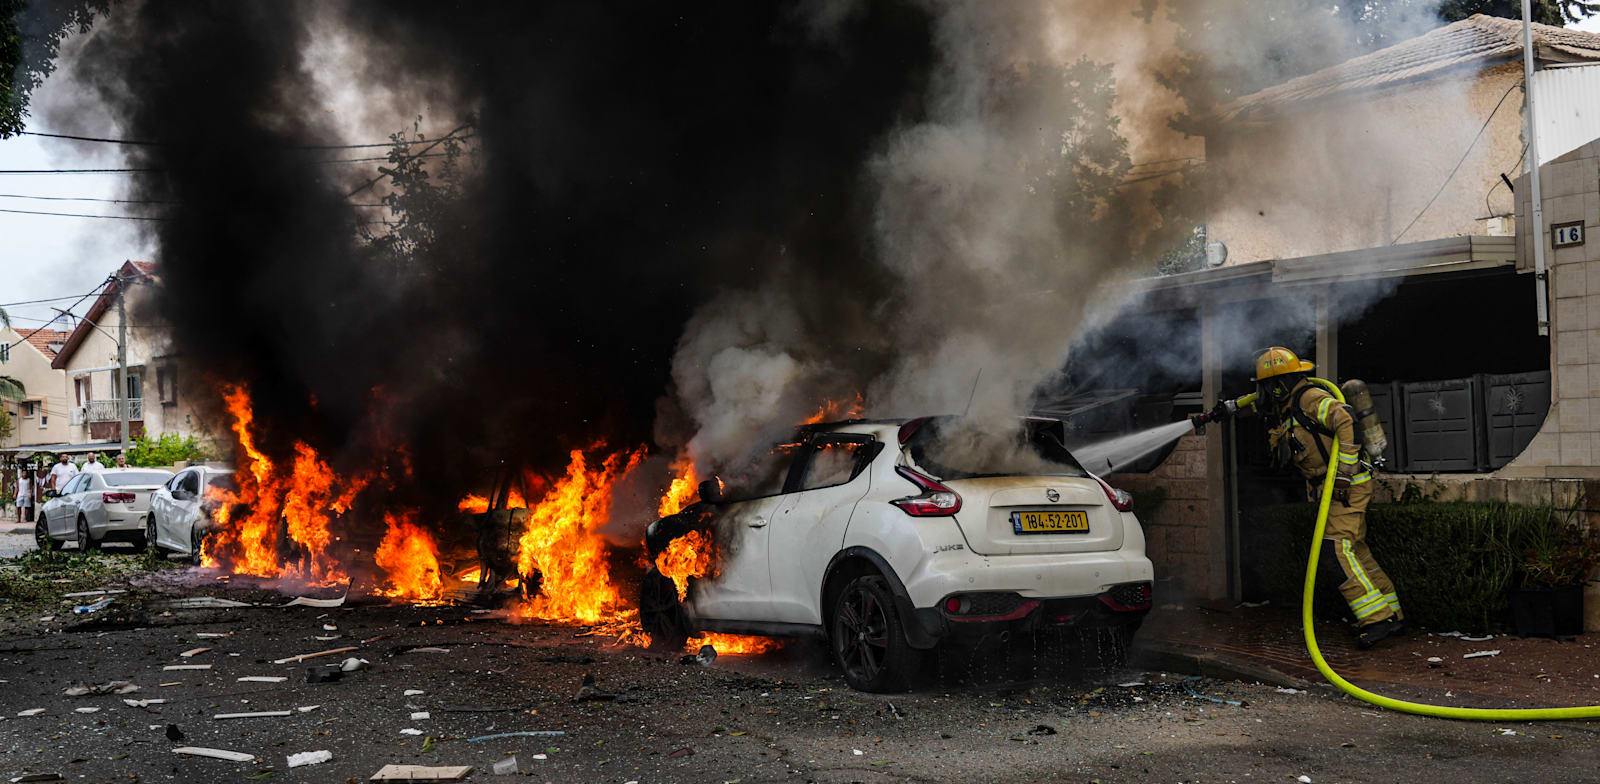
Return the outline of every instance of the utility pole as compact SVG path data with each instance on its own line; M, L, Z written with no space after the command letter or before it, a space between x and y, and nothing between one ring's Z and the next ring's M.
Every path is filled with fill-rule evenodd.
M1547 299L1547 276L1545 256L1545 234L1542 208L1541 167L1538 144L1538 126L1536 120L1533 90L1534 60L1534 44L1531 29L1531 13L1530 0L1522 0L1524 85L1525 89L1525 114L1528 132L1527 141L1528 145L1527 156L1530 168L1531 198L1530 220L1531 224L1531 242L1534 256L1537 327L1539 335L1549 335L1549 319Z
M127 279L119 274L116 278L118 315L118 360L119 368L118 399L119 407L121 452L126 455L129 446L129 424L130 418L129 383L127 359L127 320L125 302Z

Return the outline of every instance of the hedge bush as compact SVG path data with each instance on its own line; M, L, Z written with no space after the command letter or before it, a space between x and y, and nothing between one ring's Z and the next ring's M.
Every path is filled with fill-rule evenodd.
M1532 540L1572 521L1571 512L1495 502L1423 502L1372 505L1367 512L1367 543L1394 583L1409 622L1433 629L1483 633L1503 629L1507 621L1507 587L1514 587L1521 557ZM1274 604L1299 605L1316 508L1312 503L1294 503L1242 510L1242 552L1252 584L1246 585L1259 598L1270 598ZM1335 587L1345 579L1325 547L1313 606L1320 617L1346 617L1350 612Z

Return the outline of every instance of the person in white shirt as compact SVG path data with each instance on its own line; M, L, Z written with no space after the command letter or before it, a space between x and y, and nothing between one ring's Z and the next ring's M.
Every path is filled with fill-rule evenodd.
M105 470L105 466L98 461L98 453L92 452L88 455L88 459L81 467L81 471L86 472L97 471L101 471Z
M16 503L18 512L18 522L33 522L34 518L33 511L33 471L31 467L24 467L19 474ZM26 519L23 518L26 509Z
M68 482L79 473L79 469L70 460L69 456L61 453L59 461L50 471L47 482L49 488L59 494Z

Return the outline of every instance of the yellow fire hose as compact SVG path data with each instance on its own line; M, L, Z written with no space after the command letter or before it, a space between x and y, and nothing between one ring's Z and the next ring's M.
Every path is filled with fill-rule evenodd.
M1312 602L1319 556L1333 491L1337 464L1330 459L1321 493L1305 579L1302 603L1302 622L1307 649L1317 668L1328 681L1351 696L1377 706L1401 712L1445 718L1474 720L1515 721L1581 719L1600 718L1600 705L1561 708L1489 709L1453 707L1403 701L1367 691L1345 680L1328 665L1318 648L1313 625ZM1312 382L1324 386L1340 403L1345 401L1338 386L1324 379L1311 378ZM1338 440L1335 435L1330 455L1338 452Z

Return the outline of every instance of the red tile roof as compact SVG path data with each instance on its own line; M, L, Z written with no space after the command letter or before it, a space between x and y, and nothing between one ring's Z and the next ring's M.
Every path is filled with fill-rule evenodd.
M1260 111L1273 107L1313 101L1353 91L1379 88L1438 76L1451 69L1520 58L1522 50L1521 21L1477 14L1417 37L1242 97L1218 108L1214 115L1219 120L1253 119ZM1542 61L1566 62L1600 60L1600 34L1534 23L1532 31L1537 58Z
M120 283L113 281L100 294L74 330L69 335L62 350L52 358L52 367L56 369L64 369L71 356L99 321L106 310L115 302ZM147 276L154 276L156 266L154 262L129 260L124 262L115 273L120 278L131 279Z
M56 352L50 348L51 344L63 344L71 333L67 331L50 329L18 329L18 334L30 344L44 355L46 359L53 360L56 356Z

